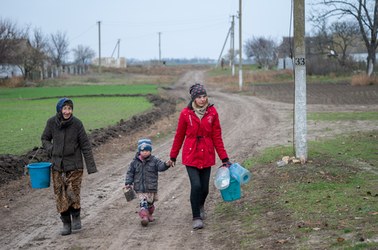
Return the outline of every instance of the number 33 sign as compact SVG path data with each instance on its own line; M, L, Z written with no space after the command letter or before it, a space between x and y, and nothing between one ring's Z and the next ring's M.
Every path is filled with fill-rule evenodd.
M301 65L301 66L305 65L305 58L295 58L295 65Z

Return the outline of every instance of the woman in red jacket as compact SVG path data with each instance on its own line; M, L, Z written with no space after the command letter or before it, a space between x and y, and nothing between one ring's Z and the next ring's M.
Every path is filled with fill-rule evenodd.
M216 109L213 104L209 104L207 93L203 85L196 83L190 87L189 92L191 96L191 100L187 107L182 110L179 118L176 132L170 154L171 160L175 163L180 150L182 146L182 164L186 166L187 172L190 180L191 188L190 199L193 218L193 229L199 229L203 228L203 220L205 217L204 206L206 198L209 192L209 183L211 171L211 166L215 165L215 150L224 165L231 166L222 138L222 133L218 114Z

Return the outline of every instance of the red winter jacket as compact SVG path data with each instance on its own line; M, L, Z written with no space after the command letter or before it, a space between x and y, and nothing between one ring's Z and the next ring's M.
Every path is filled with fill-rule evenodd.
M202 119L200 120L190 105L181 111L175 136L170 154L171 160L176 160L176 159L183 144L182 157L182 163L183 165L196 167L201 169L215 165L215 149L219 157L223 161L228 161L228 156L224 146L219 118L216 108L210 104Z

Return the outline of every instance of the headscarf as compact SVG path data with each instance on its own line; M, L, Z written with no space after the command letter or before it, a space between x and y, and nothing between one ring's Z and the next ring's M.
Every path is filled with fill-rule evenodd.
M61 98L58 102L56 106L56 109L57 113L60 113L65 105L69 105L73 110L73 103L71 99L64 97L65 98Z

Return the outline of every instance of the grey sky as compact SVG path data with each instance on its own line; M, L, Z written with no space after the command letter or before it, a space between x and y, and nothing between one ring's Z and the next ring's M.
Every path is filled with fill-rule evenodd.
M193 0L189 1L175 0L151 0L147 1L113 0L21 0L1 0L0 16L15 21L19 27L29 24L33 27L39 28L47 35L60 31L65 32L69 40L71 50L80 44L91 47L98 54L98 21L101 21L101 56L110 57L115 49L118 39L120 39L120 56L128 58L147 59L159 59L158 33L161 32L161 58L218 58L231 23L231 15L237 16L239 8L239 0ZM242 0L242 37L243 43L254 36L262 36L279 41L282 37L289 35L290 22L291 0ZM235 48L238 49L238 36L239 32L238 19L235 17ZM118 49L113 55L117 56ZM225 49L229 48L228 42Z

